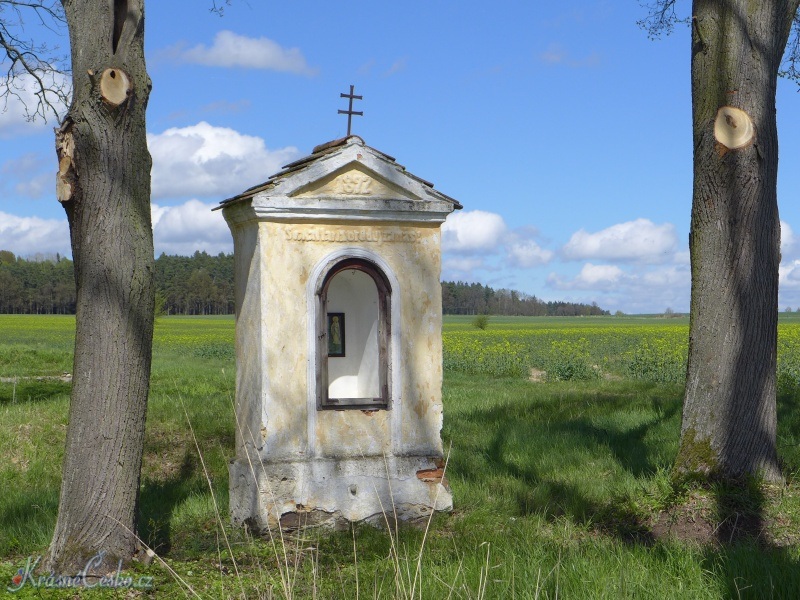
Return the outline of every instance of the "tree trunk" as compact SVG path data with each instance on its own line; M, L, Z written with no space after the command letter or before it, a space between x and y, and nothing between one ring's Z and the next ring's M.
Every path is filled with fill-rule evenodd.
M781 476L776 453L776 381L778 276L780 231L777 202L778 146L775 103L778 70L799 0L694 0L692 23L692 82L694 158L694 185L690 243L692 274L690 344L680 448L675 467L677 473L736 479L750 474L778 481Z
M63 0L69 29L72 54L73 102L55 137L59 164L57 194L68 215L77 289L74 373L58 517L45 567L63 575L79 572L93 556L90 572L114 572L120 559L126 564L136 552L136 519L151 359L154 300L154 252L149 200L151 160L146 144L145 111L151 85L144 62L143 0Z

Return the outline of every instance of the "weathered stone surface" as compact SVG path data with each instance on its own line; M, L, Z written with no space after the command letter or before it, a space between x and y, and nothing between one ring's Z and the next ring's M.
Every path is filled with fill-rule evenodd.
M446 481L433 479L426 481L417 477L417 471L436 469L437 459L418 457L370 457L354 459L320 459L304 461L268 463L260 462L251 464L237 459L230 464L231 484L231 513L234 523L246 525L257 532L294 522L297 515L314 513L313 517L299 522L333 527L350 522L365 522L380 526L393 523L395 518L400 521L414 521L430 516L431 510L446 511L452 509L452 497Z

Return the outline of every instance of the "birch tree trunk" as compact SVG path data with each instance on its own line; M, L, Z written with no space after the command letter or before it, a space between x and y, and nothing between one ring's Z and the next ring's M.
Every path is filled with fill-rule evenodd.
M778 276L780 233L777 200L778 145L775 102L778 71L799 0L694 0L692 23L692 93L694 156L694 184L690 244L692 272L692 294L689 356L680 448L675 467L677 473L733 479L753 475L776 481L781 478L776 449L776 381Z
M55 137L59 162L57 194L68 214L77 288L77 314L73 380L58 518L45 566L59 574L78 573L95 555L90 570L98 574L116 570L118 560L130 561L136 549L136 518L151 360L154 299L154 253L149 200L151 160L146 144L145 111L151 86L144 60L144 0L62 0L70 34L74 100Z

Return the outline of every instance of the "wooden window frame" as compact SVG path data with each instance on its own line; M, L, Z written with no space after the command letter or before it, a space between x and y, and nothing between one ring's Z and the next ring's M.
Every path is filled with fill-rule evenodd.
M360 258L346 258L337 262L328 270L316 295L316 356L317 410L342 410L353 409L364 410L391 409L391 286L387 277L380 267L368 260ZM376 285L378 296L378 352L379 384L380 396L372 398L330 398L328 394L329 389L327 323L327 296L330 283L336 275L346 270L358 270L370 276Z

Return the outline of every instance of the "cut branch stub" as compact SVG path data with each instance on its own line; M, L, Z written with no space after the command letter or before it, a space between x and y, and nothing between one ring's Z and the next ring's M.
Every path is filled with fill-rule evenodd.
M740 109L728 106L723 106L718 110L714 125L714 135L716 140L726 148L731 150L741 148L750 144L755 136L755 127L751 119L747 113Z
M57 200L62 203L67 202L72 198L72 182L70 176L72 172L72 159L68 156L63 156L60 160L57 180L56 185L56 192Z
M64 203L71 201L73 197L76 180L76 175L73 161L75 146L74 140L71 129L71 121L67 120L56 131L56 149L59 162L59 168L56 180L56 196L59 202Z
M100 81L100 92L105 102L115 107L121 105L128 97L132 90L131 82L127 74L123 71L119 69L110 68L103 71Z

